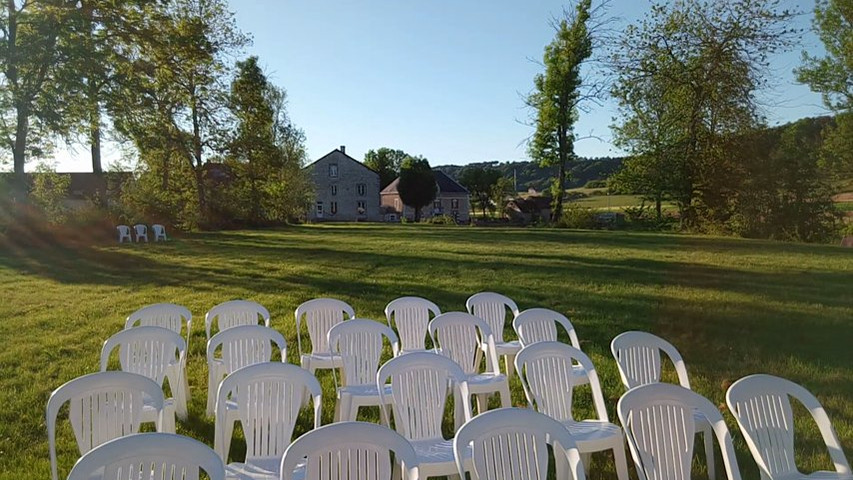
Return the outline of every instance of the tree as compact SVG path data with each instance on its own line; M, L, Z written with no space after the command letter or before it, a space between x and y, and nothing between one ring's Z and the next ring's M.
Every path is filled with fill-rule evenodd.
M270 83L258 64L258 59L254 56L237 63L238 72L231 88L230 108L236 120L236 126L228 145L229 160L236 177L229 186L237 198L229 205L241 207L239 216L253 225L286 220L296 209L304 204L298 197L304 196L306 181L299 181L306 175L301 169L304 152L302 137L290 131L293 127L284 108L286 93ZM288 201L288 196L297 198Z
M480 206L484 217L486 216L486 210L490 207L492 196L492 190L495 185L502 176L498 170L490 168L486 168L477 166L463 168L459 176L460 183L467 188L474 199L475 203Z
M643 194L671 197L677 205L682 226L696 226L700 223L719 226L726 223L733 213L733 199L743 179L743 166L734 161L739 137L761 125L755 93L767 84L768 55L790 45L793 31L786 24L792 13L778 10L776 0L679 0L671 3L656 4L639 24L629 26L620 40L612 59L617 76L613 92L619 101L622 115L621 123L615 127L618 141L633 154L631 177L641 182Z
M815 11L814 26L827 52L826 57L818 58L803 51L804 65L796 71L799 81L806 83L815 91L821 93L825 105L837 114L836 127L831 127L824 132L825 141L823 152L824 163L839 178L853 178L853 0L818 0Z
M370 149L365 155L364 164L368 167L378 172L380 176L380 189L383 189L399 176L400 168L402 161L409 155L401 150L396 150L386 147L382 147L375 151Z
M513 181L506 177L500 176L490 189L490 205L502 215L506 204L507 198L515 194L513 183Z
M398 186L398 191L401 199L404 204L414 209L414 218L415 222L420 221L420 210L431 203L435 198L437 194L437 186L433 172L426 158L420 157L412 157L410 156L402 161L400 169L400 180Z
M41 156L45 148L49 148L52 128L61 118L61 106L45 97L45 87L55 79L54 75L58 66L64 61L57 53L57 38L67 33L69 14L74 11L77 2L69 0L36 1L32 0L8 0L0 18L0 69L3 77L0 85L0 139L12 154L14 171L23 183L25 161L30 156Z
M581 91L582 84L581 67L592 54L592 38L587 26L591 12L591 0L580 0L573 15L567 15L559 22L554 40L545 49L544 59L545 73L534 77L534 90L527 99L527 103L535 112L535 131L528 145L529 155L543 166L557 166L557 172L552 184L553 201L552 220L559 220L562 210L568 163L575 159L573 127L578 117L578 106L586 98Z
M225 132L229 122L228 84L231 71L229 59L247 44L248 39L237 29L233 14L223 0L172 0L163 15L154 20L160 36L147 43L129 46L121 53L129 58L129 70L118 73L123 77L120 90L114 92L108 106L117 131L132 140L139 153L139 160L147 165L143 173L158 176L164 188L176 187L171 193L180 197L179 202L182 206L186 225L205 223L208 217L208 163L214 158L218 159L226 139ZM193 173L191 188L187 190L184 182L171 183L171 174L183 174L188 171ZM185 163L186 168L176 166L177 162ZM187 194L195 195L193 200L186 198Z

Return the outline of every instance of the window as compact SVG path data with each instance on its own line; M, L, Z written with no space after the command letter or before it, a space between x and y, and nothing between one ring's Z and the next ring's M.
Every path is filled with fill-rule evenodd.
M395 198L394 201L394 208L396 211L400 211L401 209L401 202L399 198Z
M331 195L334 196L337 194L337 185L331 185Z
M316 212L318 216L322 216L323 212L323 203L322 201L318 201L316 204Z
M363 201L358 201L357 204L357 213L360 215L364 215L366 211L366 203Z
M458 209L459 207L459 199L451 199L451 208L454 209Z
M439 200L435 200L433 204L433 208L436 210L440 210L441 208L441 201Z
M336 164L329 164L329 177L333 178L337 178L338 176L338 165Z
M357 185L357 191L359 196L363 196L365 195L366 185L362 183L358 184Z
M333 215L337 213L337 202L333 201L331 202L330 203L330 213Z

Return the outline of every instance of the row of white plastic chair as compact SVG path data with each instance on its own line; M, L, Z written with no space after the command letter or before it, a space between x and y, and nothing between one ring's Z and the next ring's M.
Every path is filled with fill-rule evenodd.
M82 457L69 478L88 478L98 468L107 466L104 478L117 478L115 468L124 468L120 478L128 478L127 468L161 468L162 458L178 452L183 470L192 462L213 467L211 478L224 478L225 471L233 478L293 478L293 472L301 470L299 478L390 478L389 449L404 463L410 479L470 472L473 478L545 478L547 471L547 443L557 442L555 456L558 478L564 478L567 465L576 479L583 479L584 449L575 431L539 403L530 403L542 413L515 409L501 409L469 418L451 441L441 437L441 418L449 384L458 390L467 414L471 405L465 401L466 378L455 363L437 354L423 352L394 358L379 369L378 384L391 380L395 426L403 441L378 427L322 427L313 432L335 432L334 437L310 432L290 444L302 389L315 390L315 422L320 413L319 386L308 372L296 366L280 363L257 364L237 371L223 383L218 411L229 396L240 404L247 445L247 462L230 464L218 474L225 457L218 463L203 451L196 459L192 449L158 449L160 437L142 441L113 442ZM681 386L653 383L631 389L620 399L617 409L640 479L689 479L697 411L710 425L721 447L727 479L741 479L729 431L717 408L705 398ZM852 473L823 408L810 392L789 381L767 375L752 375L735 382L727 391L727 402L765 479L806 478L795 468L790 397L801 401L817 421L837 472L818 472L821 479L848 479ZM157 394L139 380L142 376L125 373L124 392L118 386L121 372L108 372L81 377L87 381L96 377L106 379L102 384L90 384L89 398L108 398L112 408L89 432L111 432L116 437L133 433L138 410L126 406L128 397L138 403L142 393L132 394L133 387ZM524 379L530 369L550 363L563 364L562 382L572 383L567 365L571 365L572 348L552 341L526 347L518 356L516 364ZM141 451L158 450L156 461ZM121 452L116 444L134 445ZM114 428L130 424L130 432ZM222 432L217 414L217 438Z
M136 238L136 242L144 241L148 243L148 227L144 224L137 224L133 226L133 232ZM126 239L127 242L133 242L131 235L132 232L130 227L126 225L119 225L116 227L118 234L118 239L119 243L123 243ZM153 224L152 229L154 236L154 241L166 241L167 239L164 225L158 224Z

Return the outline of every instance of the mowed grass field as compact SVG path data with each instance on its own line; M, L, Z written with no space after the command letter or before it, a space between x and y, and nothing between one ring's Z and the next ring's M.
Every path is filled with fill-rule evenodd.
M204 313L218 302L240 298L258 301L271 310L272 326L286 335L291 363L297 360L294 308L303 301L326 295L352 304L359 316L384 321L383 306L396 297L413 294L431 299L445 311L463 310L466 297L483 289L503 292L524 308L545 307L567 313L601 377L611 420L623 389L608 345L614 336L626 330L646 330L670 340L684 355L693 388L724 410L724 391L731 382L749 373L766 372L786 377L810 389L827 409L850 460L853 455L853 250L837 247L675 235L533 229L497 229L411 225L322 225L289 227L281 230L200 233L158 244L96 246L83 249L0 246L0 406L0 479L49 479L48 447L44 413L49 392L68 380L97 370L102 342L123 327L126 316L141 306L157 302L175 302L189 307L194 314L189 363L191 398L189 421L177 423L179 432L213 444L213 420L205 416L206 384ZM803 470L833 469L820 436L803 409L796 410L797 462ZM60 475L63 479L78 456L65 412L59 423ZM744 478L757 479L759 475L729 413L724 412L734 436ZM587 474L592 479L616 478L610 454L595 454ZM332 377L323 373L324 423L331 422L334 400ZM582 387L576 398L578 418L592 414L588 387ZM518 378L512 380L513 404L525 404ZM244 450L239 436L233 443L232 457L240 460ZM299 435L309 427L307 415L296 428ZM695 464L700 479L704 468L701 453ZM378 418L376 410L363 410L367 420ZM509 324L505 335L514 338Z

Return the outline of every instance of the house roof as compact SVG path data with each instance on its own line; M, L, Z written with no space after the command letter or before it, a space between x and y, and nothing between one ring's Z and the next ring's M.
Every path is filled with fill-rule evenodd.
M546 196L529 196L527 197L520 197L513 199L509 202L510 204L514 203L518 208L519 211L527 213L535 213L551 209L551 198Z
M330 156L337 154L344 157L349 160L356 163L366 169L378 174L377 171L369 167L363 163L352 157L347 154L339 149L335 149L311 163L302 168L308 169L312 167L317 163L325 159Z
M463 194L468 194L469 192L466 188L440 170L433 169L435 180L438 187L438 194L456 193ZM384 194L398 193L399 176L387 186L379 193Z

